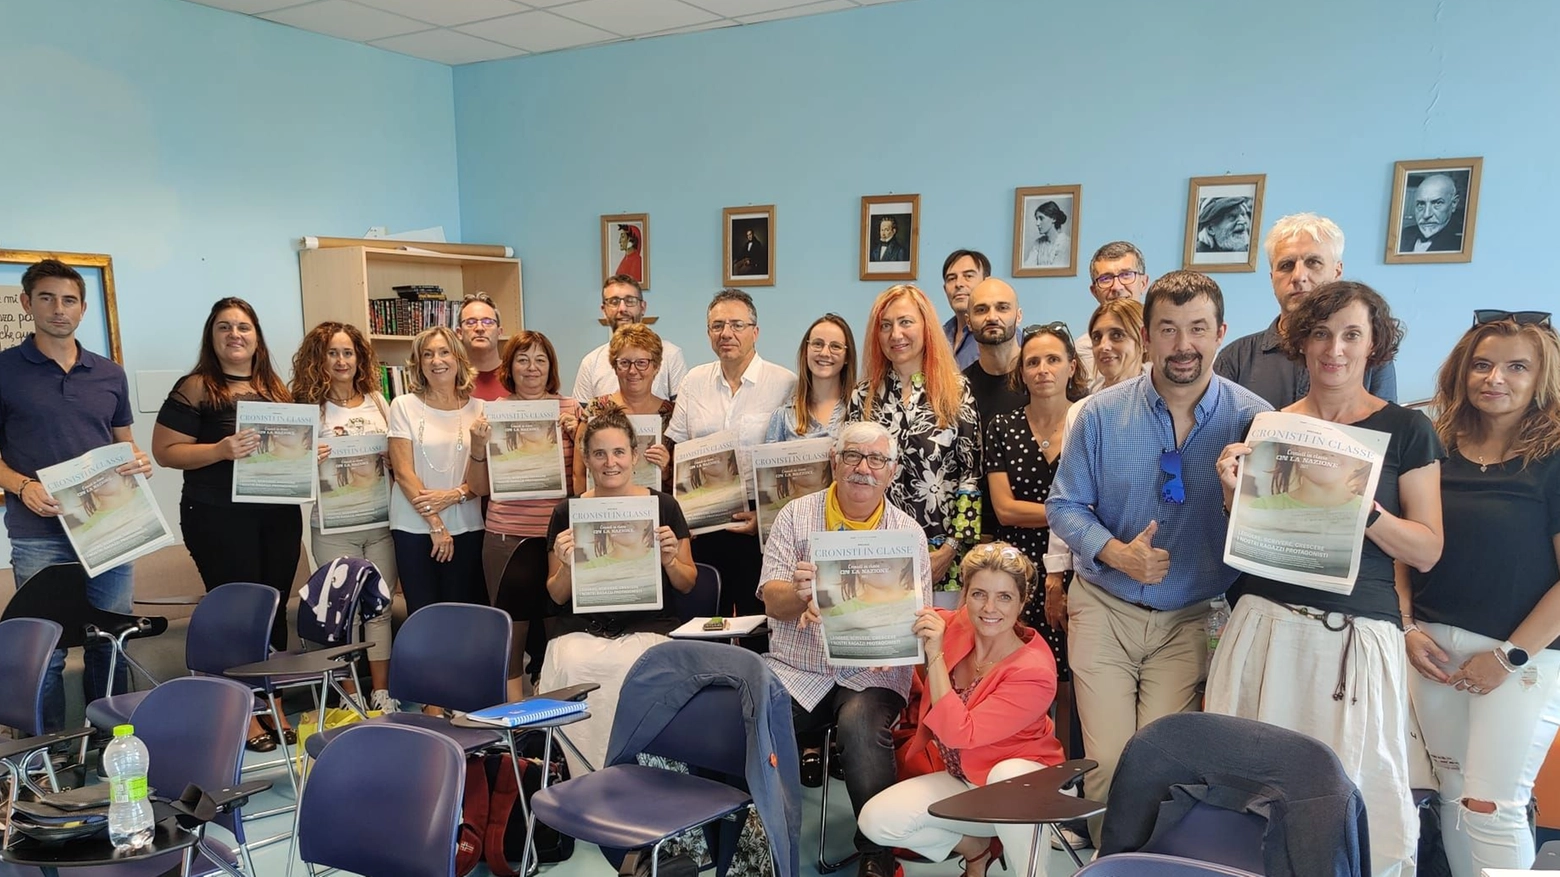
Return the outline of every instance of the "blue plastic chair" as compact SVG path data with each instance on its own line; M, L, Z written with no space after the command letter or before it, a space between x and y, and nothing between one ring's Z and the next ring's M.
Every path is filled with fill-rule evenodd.
M1076 872L1075 877L1258 877L1258 874L1219 864L1174 856L1148 853L1120 853L1115 855L1103 856Z
M27 784L28 766L40 753L54 789L59 788L46 753L54 738L43 736L44 725L42 695L44 680L50 658L62 633L61 625L53 621L37 618L13 618L0 622L0 725L16 729L29 736L23 740L0 741L0 763L11 779L6 806L6 825L10 826L10 815L23 784ZM43 791L33 786L34 791Z
M444 735L420 728L365 722L346 727L338 737L344 743L325 748L314 765L299 808L298 850L311 875L316 864L375 877L453 877L464 784L465 757L459 747Z
M716 568L707 564L695 563L697 574L694 588L685 594L672 589L672 609L681 622L686 622L699 617L708 617L718 614L722 586L720 574Z

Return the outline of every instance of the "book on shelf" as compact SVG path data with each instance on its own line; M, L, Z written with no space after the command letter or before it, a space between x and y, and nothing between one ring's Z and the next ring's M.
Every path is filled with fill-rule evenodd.
M428 328L439 326L455 328L458 312L456 304L444 299L442 295L437 298L410 299L399 297L369 299L370 333L377 335L414 335Z
M589 705L583 701L562 701L545 698L532 698L519 702L506 704L468 713L466 718L480 723L509 728L532 725L585 712Z

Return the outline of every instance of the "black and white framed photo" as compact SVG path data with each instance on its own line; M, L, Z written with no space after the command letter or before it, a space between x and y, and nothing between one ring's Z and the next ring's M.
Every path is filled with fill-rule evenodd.
M1012 277L1047 277L1076 276L1078 272L1077 254L1081 185L1016 188L1015 193Z
M860 259L860 280L915 280L918 275L919 194L863 196L861 200Z
M1190 180L1183 260L1183 268L1206 272L1253 272L1256 267L1262 204L1266 174L1195 177Z
M723 245L724 261L723 284L727 286L774 286L775 266L775 205L748 206L723 209Z
M1395 163L1391 216L1387 230L1386 263L1435 263L1470 262L1472 258L1479 186L1482 167L1482 157L1401 161Z

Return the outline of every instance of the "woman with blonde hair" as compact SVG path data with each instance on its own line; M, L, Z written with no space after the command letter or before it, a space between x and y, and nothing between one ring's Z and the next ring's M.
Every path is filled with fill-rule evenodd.
M973 398L937 321L934 308L922 290L911 284L893 285L877 297L870 311L863 360L866 378L852 391L846 419L874 421L888 429L901 450L901 465L887 499L924 526L930 548L934 589L955 592L959 586L958 557L978 540L980 513L980 431Z
M1547 313L1484 310L1456 345L1441 369L1436 389L1437 433L1450 451L1441 472L1445 545L1439 561L1429 572L1412 572L1413 612L1404 635L1410 664L1409 691L1441 792L1443 837L1453 876L1474 877L1483 870L1532 868L1536 853L1526 814L1535 779L1555 737L1560 706L1560 344Z
M603 411L616 408L629 415L658 415L661 420L661 442L639 450L644 459L660 468L662 477L660 489L669 494L671 490L671 441L665 438L665 431L674 409L673 402L655 395L653 387L663 363L664 343L653 330L641 323L633 323L618 327L608 344L608 363L616 374L619 390L582 403L578 418L574 445L583 448L583 433L588 422ZM573 459L574 482L582 489L586 483L587 465L581 453Z
M406 372L407 392L393 399L389 420L389 449L398 489L392 492L390 522L399 572L409 614L437 602L487 603L482 576L483 521L468 472L486 463L486 442L473 431L483 426L483 402L472 395L476 375L454 331L442 326L424 330L414 338Z
M388 434L388 407L378 388L377 360L371 344L355 326L327 320L308 332L293 358L290 389L294 403L319 405L322 437ZM341 557L368 559L393 590L397 581L397 564L389 524L364 530L327 534L322 533L318 504L311 518L311 546L316 565ZM386 711L395 709L388 692L388 673L391 639L391 617L388 611L364 621L364 638L373 643L367 655L372 685L371 708ZM321 458L322 474L328 458Z
M798 350L798 380L793 400L773 414L765 438L767 443L837 435L842 425L849 398L856 381L856 346L850 325L838 314L828 313L814 321L804 335Z

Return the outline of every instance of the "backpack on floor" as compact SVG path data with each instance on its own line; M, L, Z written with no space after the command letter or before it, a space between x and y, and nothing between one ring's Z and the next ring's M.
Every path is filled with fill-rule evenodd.
M517 789L510 755L505 753L473 757L468 760L466 783L457 846L456 873L462 877L470 873L479 862L486 862L495 877L514 877L517 873L508 863L521 861L527 837L524 811L516 804L521 790ZM571 858L575 839L537 822L535 849L541 863L555 863ZM540 786L543 768L539 753L537 757L522 755L520 763L522 788L527 804ZM553 784L568 779L570 774L560 752L553 757L548 783ZM532 741L523 740L520 749L524 753L535 747L524 745Z

